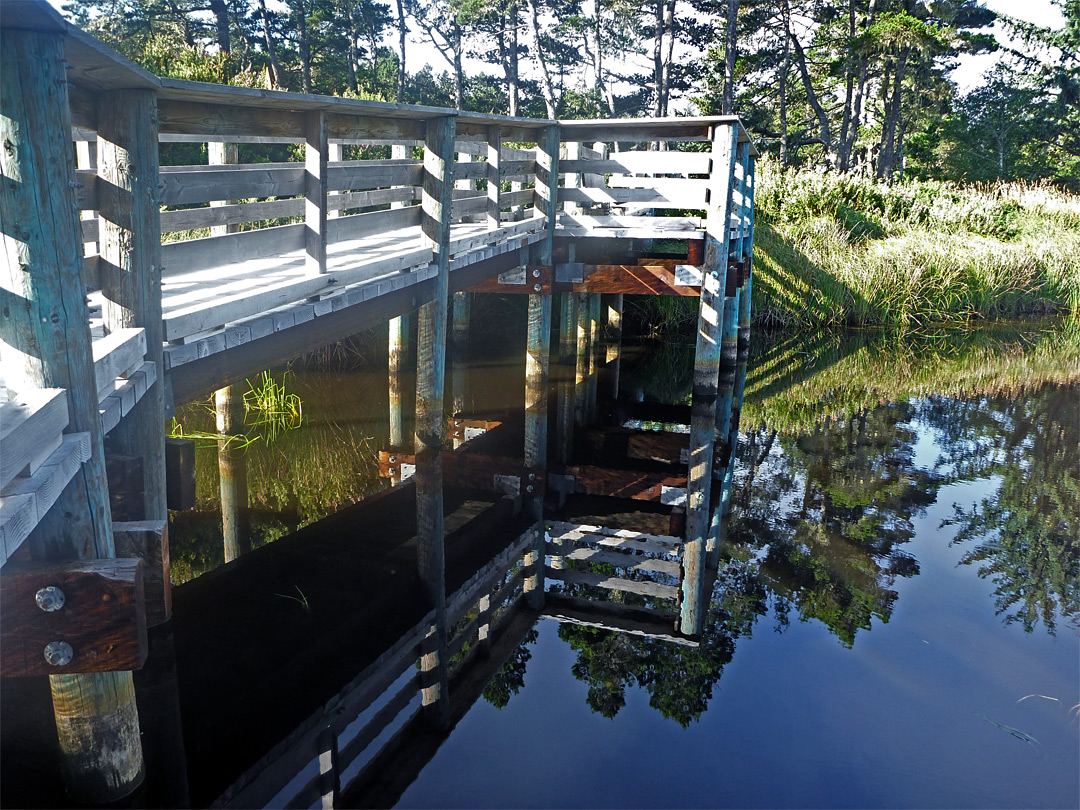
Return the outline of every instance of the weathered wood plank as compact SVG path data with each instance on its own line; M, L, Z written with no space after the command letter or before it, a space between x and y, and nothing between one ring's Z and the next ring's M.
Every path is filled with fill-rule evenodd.
M267 258L292 251L304 250L306 246L306 227L304 222L251 231L166 244L162 246L163 276L167 277L251 259Z
M128 559L103 559L44 564L9 564L0 569L0 606L4 619L0 632L0 674L6 677L100 672L139 669L147 656L147 645L141 561ZM57 588L64 594L64 604L59 610L47 611L37 605L35 595L47 586ZM46 646L55 641L69 644L73 655L66 664L50 664L45 655Z
M305 121L305 179L304 183L307 267L309 272L318 274L327 273L327 207L328 179L327 175L328 145L327 115L320 111L313 111L306 114Z
M165 205L185 205L207 203L213 200L296 196L304 194L306 172L303 164L291 163L247 164L177 167L161 167L160 175L162 186L161 203Z
M580 159L563 161L560 169L562 173L585 172L596 174L647 174L651 175L674 174L698 174L707 175L710 170L710 155L706 152L688 152L625 151L611 154L607 159L599 160Z
M60 389L33 389L22 392L13 400L0 403L0 492L4 489L13 478L28 468L31 475L40 463L39 455L41 448L52 444L69 422L66 392Z
M297 198L260 202L195 208L161 212L161 233L209 227L220 227L280 218L304 216L305 210L305 200ZM332 198L332 202L337 202L336 198Z
M94 342L92 347L93 369L98 396L95 405L95 418L97 414L97 404L109 393L111 385L116 378L125 375L142 364L147 350L145 329L140 328L122 328Z
M19 547L33 529L41 522L90 454L90 439L87 433L74 433L64 435L59 445L30 476L14 479L3 491L4 508L0 510L0 546L4 562Z
M677 578L680 571L680 563L669 560L659 560L640 557L620 551L608 551L600 549L579 548L568 552L558 544L547 544L547 554L562 556L566 560L572 560L600 564L609 564L618 568L646 573L651 572L661 573Z
M570 584L579 584L606 589L639 594L655 598L677 600L679 591L676 586L664 585L649 581L631 580L586 572L576 571L568 569L556 569L546 568L546 576L551 579L566 582Z
M676 614L666 611L617 603L588 600L563 594L549 593L543 614L546 617L582 626L592 627L693 647L699 646L699 642L677 635L675 631Z
M574 477L575 485L575 492L610 497L618 497L657 502L675 505L685 498L686 476L663 473L620 470L584 465L566 467L565 474Z
M663 555L678 556L684 543L682 538L673 536L655 535L628 530L620 530L601 526L553 521L547 521L550 539L594 543L602 546Z

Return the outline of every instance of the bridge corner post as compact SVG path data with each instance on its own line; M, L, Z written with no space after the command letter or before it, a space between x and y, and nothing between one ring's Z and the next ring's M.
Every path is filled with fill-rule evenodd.
M90 455L27 541L36 560L115 557L96 384L94 378L87 304L81 279L82 235L75 199L72 133L62 35L42 32L3 30L0 34L0 109L0 135L6 147L0 154L0 225L7 238L3 289L26 305L4 309L3 340L25 356L22 384L31 387L66 387L69 410L69 433L89 433ZM144 779L143 757L131 671L118 671L92 674L65 674L49 676L66 788L75 801L102 804L120 800L137 789Z
M99 195L99 252L102 263L103 314L106 332L137 326L145 329L146 359L156 365L156 379L138 403L113 431L111 441L119 452L143 457L143 490L145 498L145 520L167 520L164 451L164 381L161 283L160 208L158 197L158 145L156 115L156 92L148 89L126 89L101 93L98 99L98 175L103 188L113 188L113 193Z
M606 334L606 341L605 364L608 375L607 383L609 395L612 400L616 400L619 396L621 361L622 335L622 321L624 301L622 292L609 295L606 310L607 329Z
M547 391L551 321L551 280L554 276L553 259L554 236L558 205L557 194L560 127L553 125L544 128L537 146L536 205L546 219L543 237L533 248L534 260L547 270L548 286L539 293L529 295L525 405L525 441L524 456L527 478L522 481L524 496L534 522L534 544L529 556L532 572L525 584L526 599L531 608L540 609L544 605L545 531L543 520L543 492L546 478L548 435Z
M434 298L420 307L418 321L415 448L416 458L416 498L418 545L418 573L435 612L435 623L424 643L422 660L423 704L430 723L439 730L449 729L450 718L446 653L447 633L442 474L442 441L446 339L449 293L449 255L456 116L447 116L428 120L424 156L422 230L432 246L437 270Z
M702 631L708 595L705 591L706 545L710 525L710 488L715 447L717 394L724 298L721 289L721 280L726 277L728 254L728 233L733 201L737 130L732 124L721 124L714 128L712 140L712 162L710 180L710 204L707 217L705 261L703 266L691 408L690 453L687 484L686 534L683 549L680 597L680 632L688 636L699 636Z

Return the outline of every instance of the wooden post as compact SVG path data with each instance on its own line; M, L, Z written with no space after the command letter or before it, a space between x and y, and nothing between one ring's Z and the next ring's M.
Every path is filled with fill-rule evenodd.
M25 301L25 306L4 308L0 325L4 341L25 356L20 370L8 363L4 374L21 373L26 386L67 388L70 431L90 434L91 455L28 540L32 555L39 561L115 557L109 514L104 455L85 294L81 281L82 233L75 202L70 118L62 36L54 34L10 29L0 32L0 136L5 148L0 151L0 229L5 235L4 289ZM113 672L49 677L66 786L74 801L106 804L130 794L143 780L143 760L131 672Z
M146 520L167 519L164 453L164 387L160 227L158 195L158 153L155 92L148 90L130 89L103 93L99 99L98 160L102 187L112 189L112 193L99 195L99 250L102 260L103 313L106 333L129 327L144 327L146 334L146 360L156 363L157 380L111 434L117 452L143 456L143 485Z
M501 127L497 125L487 126L487 222L489 230L498 228L501 223Z
M467 344L470 323L471 295L466 291L454 292L453 303L453 346L455 351L463 351Z
M423 704L430 721L436 728L447 729L450 723L446 649L447 633L442 478L442 447L443 403L449 268L449 252L456 117L429 119L425 146L422 225L424 236L431 242L438 271L433 299L422 306L419 312L417 365L415 451L419 575L436 614L435 625L425 644L423 674Z
M307 268L309 272L323 274L327 272L327 209L328 187L328 137L327 114L322 111L312 111L305 114L305 200Z
M749 154L749 143L745 157L747 163L746 178L746 190L744 200L745 235L742 244L742 257L746 267L745 278L741 291L739 315L739 352L745 367L745 357L748 356L749 348L751 316L753 237L754 229L754 194L756 179L755 158Z
M567 160L579 160L581 156L580 150L581 146L580 142L567 142L565 145ZM581 173L569 173L564 175L564 184L566 188L579 188L581 185ZM581 205L575 202L569 201L564 202L564 210L569 214L581 213Z
M215 407L217 432L223 437L218 439L218 458L224 551L225 563L234 560L251 550L251 541L248 523L248 502L246 457L237 440L245 433L245 418L243 396L233 385L215 391Z
M522 481L524 500L528 503L534 523L534 545L529 555L532 571L525 583L524 590L527 602L534 609L542 608L544 599L545 533L543 522L543 488L547 462L547 393L551 316L551 294L529 295L525 406L525 466L529 471L527 479ZM549 126L544 129L537 151L536 190L536 206L546 219L545 236L533 249L537 264L553 268L553 244L557 213L557 196L559 145L559 126Z
M238 163L238 144L227 142L208 142L208 161L210 165L233 165ZM239 232L239 224L230 225L215 225L210 228L211 236L221 235ZM210 207L219 207L234 204L235 200L210 201Z
M340 163L343 159L343 145L339 142L328 142L327 153L327 157L328 163ZM327 218L339 218L343 213L340 208L331 210L328 199L327 208ZM342 193L336 190L335 192L328 192L329 197Z
M617 293L609 296L606 312L607 317L606 350L605 363L608 374L608 385L610 397L613 401L618 398L621 356L623 299L623 293Z
M716 429L716 410L723 299L720 286L726 273L728 254L728 231L731 210L737 130L729 123L714 128L710 190L711 204L707 218L705 262L703 266L691 411L690 458L688 470L686 536L683 548L680 617L680 631L687 636L698 636L702 631L705 608L706 535L709 529L710 488Z

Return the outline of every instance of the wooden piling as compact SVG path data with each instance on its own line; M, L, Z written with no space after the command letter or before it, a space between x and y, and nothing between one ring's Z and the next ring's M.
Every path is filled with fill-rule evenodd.
M208 161L210 165L234 165L238 163L238 144L233 142L211 142L207 143L208 151ZM240 228L239 224L228 224L224 225L211 225L210 230L211 236L216 236L239 232ZM235 204L237 200L210 201L210 207L218 207Z
M157 367L155 382L111 434L111 441L117 452L143 456L143 488L146 520L165 520L168 516L166 504L163 339L161 288L160 206L158 200L158 143L155 93L149 90L131 89L102 93L98 105L98 176L113 192L99 197L99 250L102 260L103 315L106 332L141 326L146 332L146 359Z
M408 338L408 314L389 319L388 379L389 405L389 443L392 448L400 449L404 447L402 374L404 369L406 346Z
M559 379L557 397L558 409L557 420L557 445L559 461L564 464L569 462L572 448L575 410L574 386L577 324L576 294L565 292L561 294L559 361Z
M22 369L9 362L4 372L22 372L22 381L6 380L34 388L58 387L67 388L70 432L89 433L91 452L87 460L28 539L31 554L38 560L104 558L116 555L109 518L105 463L86 302L80 274L82 261L82 233L76 206L71 125L62 37L56 34L6 29L0 33L0 97L0 137L6 147L0 151L0 227L6 236L5 289L25 302L25 306L4 308L1 324L4 342L23 353ZM124 671L49 677L66 786L72 798L82 803L109 803L130 794L143 780L143 759L131 672Z
M711 205L707 222L705 256L702 275L691 411L690 452L687 485L686 537L683 549L680 609L680 632L689 636L701 635L707 597L705 593L706 539L709 528L709 507L716 424L716 406L720 353L723 298L721 285L726 273L728 254L728 228L730 220L737 138L737 129L728 123L714 127L710 184Z
M591 293L589 297L589 310L590 348L588 362L588 389L586 405L586 418L589 425L594 424L597 418L599 382L598 384L599 370L598 357L601 345L600 338L601 293Z
M418 322L415 449L416 463L416 492L419 575L436 615L435 625L425 644L423 673L426 682L423 699L426 714L435 728L446 729L450 723L446 653L447 632L442 477L442 427L447 314L449 293L449 252L456 117L448 116L428 120L424 156L424 168L422 229L433 250L437 270L434 298L420 308Z
M607 324L606 335L605 367L607 374L607 385L610 399L617 400L619 393L621 358L622 332L623 293L616 293L608 296L606 311Z
M224 558L227 563L252 550L248 519L248 502L246 456L240 446L245 429L245 416L243 396L235 386L229 386L215 391L215 410L217 432L223 437L218 439L218 461L223 534Z
M580 292L577 296L577 311L575 380L575 425L582 426L587 423L587 414L589 367L591 329L589 307L589 294Z

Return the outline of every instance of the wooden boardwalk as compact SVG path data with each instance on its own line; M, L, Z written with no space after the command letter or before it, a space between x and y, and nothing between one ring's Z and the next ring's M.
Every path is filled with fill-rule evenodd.
M169 619L167 508L177 495L167 486L164 426L177 405L216 393L228 403L228 387L282 361L416 312L419 337L415 436L393 450L409 454L416 471L417 575L436 626L422 652L432 669L421 678L425 723L446 727L449 639L442 500L444 372L450 295L463 292L519 293L530 298L523 458L451 461L445 472L498 491L512 478L530 526L520 593L535 614L544 608L546 579L645 593L670 602L675 613L652 618L656 633L691 641L701 634L702 599L730 483L749 333L755 149L738 117L568 121L528 119L156 78L64 21L44 0L5 0L0 6L2 225L6 260L0 279L0 561L5 593L46 592L60 580L74 593L108 591L109 599L59 608L5 600L4 650L30 649L22 658L4 653L3 675L50 675L57 715L80 717L116 744L114 782L102 785L103 753L77 735L65 741L69 792L81 802L114 802L141 779L141 751L131 674L147 657L147 627ZM608 295L607 334L618 335L623 295L691 295L700 298L694 389L684 453L662 452L683 470L611 470L595 464L568 464L573 431L595 424L602 293ZM548 536L544 503L575 494L630 497L683 511L669 535L621 539L610 526L572 526ZM558 355L576 370L553 415L546 408L553 300L559 305ZM577 563L610 562L634 544L672 544L671 553L634 560L617 582L577 572ZM100 718L80 699L101 689L123 697L121 709ZM128 488L139 496L128 521L117 521L111 511ZM568 620L599 621L586 605L564 602L558 608ZM206 147L207 164L170 165L193 144ZM109 460L125 468L124 484L109 479ZM63 639L69 615L79 616L79 634Z

